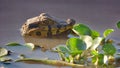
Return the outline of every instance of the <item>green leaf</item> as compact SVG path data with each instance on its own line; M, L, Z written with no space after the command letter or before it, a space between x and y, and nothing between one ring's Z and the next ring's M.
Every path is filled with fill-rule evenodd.
M97 56L98 54L99 53L95 50L93 50L92 49L91 54Z
M20 46L21 44L15 42L11 42L5 45L9 46Z
M115 46L110 43L105 43L107 44L103 45L102 50L106 53L104 54L110 55L114 55L116 52L116 48L114 47Z
M99 54L98 57L98 64L100 65L104 64L104 55L103 54Z
M71 38L67 40L66 44L70 51L77 52L78 51L85 50L86 49L86 45L85 42L78 38Z
M28 47L32 49L30 50L34 50L35 49L35 45L32 43L27 43L24 45Z
M94 39L93 42L92 47L91 45L91 50L95 50L100 44L103 38L99 37L98 37Z
M73 26L73 30L76 34L81 35L90 35L91 37L91 33L92 33L90 28L87 26L83 24L76 24Z
M0 57L5 56L8 54L8 50L4 48L0 47Z
M104 62L105 59L103 54L98 54L97 51L93 50L92 53L94 56L92 58L92 62L96 65L100 64L98 65L100 65L104 64L105 60Z
M0 57L0 61L3 62L11 61L12 59L9 57Z
M103 35L105 38L115 30L113 29L108 29L104 31Z
M67 47L63 46L58 46L57 49L58 50L61 52L65 53L69 53L69 49L68 51Z
M66 62L70 62L71 59L68 57L66 57L65 60Z
M75 56L82 53L84 51L80 50L78 51L70 51L70 55Z
M117 26L118 29L120 29L120 21L118 21Z
M5 64L11 64L12 63L12 59L9 57L0 57L0 62L4 63Z
M92 59L92 63L97 64L98 62L98 60L97 56L93 56Z
M92 57L92 63L94 63L95 65L99 65L97 64L102 65L104 62L104 55L103 54L99 54Z
M69 49L68 51L67 47L63 46L59 46L58 45L57 50L59 54L63 61L64 60L68 60L68 58L70 54Z
M80 40L81 38L86 44L87 48L85 49L87 49L92 46L92 44L93 40L91 36L85 35L84 36L80 36Z
M92 36L91 34L92 38L94 38L101 36L100 35L100 33L98 31L92 30Z

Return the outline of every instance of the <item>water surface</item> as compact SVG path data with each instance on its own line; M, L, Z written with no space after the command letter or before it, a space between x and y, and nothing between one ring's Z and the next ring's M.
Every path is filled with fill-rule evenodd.
M0 0L0 46L5 46L3 45L9 42L18 42L22 44L24 44L24 41L20 34L19 28L20 29L22 24L26 21L26 19L36 16L43 12L45 12L62 19L72 18L76 20L76 22L86 24L91 27L91 28L101 32L102 33L105 29L110 28L114 28L115 30L115 32L110 35L109 38L112 38L118 42L120 42L120 30L117 29L115 25L118 20L120 20L120 7L119 9L120 3L119 5L120 1L118 0L18 0ZM49 52L43 53L39 50L37 50L33 52L28 49L19 47L17 52L24 53L31 57L36 58L50 57L52 59L58 59L58 55L57 54L53 54ZM10 65L5 65L6 68L35 68L58 68L56 67L46 65L38 64L32 64L18 63L14 63ZM16 50L16 48L13 48L13 50ZM1 67L4 64L0 64ZM119 49L119 46L118 47Z

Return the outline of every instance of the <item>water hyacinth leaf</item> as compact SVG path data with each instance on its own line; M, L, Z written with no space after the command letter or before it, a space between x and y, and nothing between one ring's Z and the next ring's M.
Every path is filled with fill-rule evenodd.
M98 64L101 65L104 63L104 55L103 54L99 54L98 57Z
M6 63L11 63L9 62L13 60L9 57L0 57L0 61Z
M105 43L107 44L103 45L102 50L106 53L104 54L110 55L114 55L116 52L116 48L114 47L115 46L110 43Z
M92 49L91 54L97 56L98 54L99 53L95 50L93 50Z
M11 42L5 45L9 46L20 46L21 44L15 42Z
M92 47L91 45L91 50L95 50L100 44L103 38L99 37L98 37L94 39L93 42Z
M77 51L70 51L70 55L75 56L79 54L82 54L83 51L81 50Z
M100 33L98 31L92 30L92 36L91 34L92 38L94 38L101 36L100 35Z
M69 57L65 57L65 61L68 62L70 62L70 58Z
M4 56L8 54L8 50L4 48L0 47L0 57Z
M120 21L118 21L117 26L118 29L120 29Z
M113 29L108 29L104 31L103 35L105 38L109 35L115 30Z
M58 48L57 46L57 50L63 53L69 53L69 49L68 51L67 47L63 46L59 46Z
M67 61L68 63L69 59L70 58L68 58L70 54L68 49L66 48L68 47L62 46L58 46L57 49L58 52L60 57L62 58L60 59Z
M87 26L83 24L76 24L73 26L73 30L76 34L81 35L90 35L91 37L91 33L92 33L90 28Z
M80 39L82 39L86 44L87 48L86 48L87 50L90 46L91 48L92 42L93 40L91 36L85 35L81 36L80 35Z
M27 43L24 45L28 47L32 49L30 50L34 50L35 49L35 45L32 43Z
M71 38L67 40L66 44L69 50L74 52L75 50L75 52L79 51L84 50L86 49L86 45L84 41L78 38Z
M92 59L92 63L94 63L96 65L98 63L98 59L97 56L93 56Z

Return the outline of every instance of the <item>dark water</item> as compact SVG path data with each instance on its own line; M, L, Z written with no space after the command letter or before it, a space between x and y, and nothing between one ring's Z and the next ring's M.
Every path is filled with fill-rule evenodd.
M4 46L4 44L14 41L14 42L18 42L23 44L24 43L23 39L20 34L19 30L21 26L26 20L27 19L38 15L43 12L45 12L62 19L72 18L76 20L78 22L86 24L91 27L91 28L99 31L102 33L105 29L110 28L114 28L115 30L115 32L111 34L110 38L112 38L118 42L120 42L120 30L117 29L115 25L118 20L120 20L120 1L118 0L0 0L0 46ZM58 68L56 67L48 66L44 65L40 65L36 64L32 65L21 63L13 63L15 64L4 66L7 68L34 68L32 67L39 68ZM32 52L28 50L28 53L27 50L23 48L23 49L21 48L20 52L24 52L26 54L31 55L31 57L40 57L42 58L44 56L40 54L43 54L53 58L58 58L56 54L51 55L49 52L45 54L40 52L38 54L37 50L35 53L29 54ZM3 65L1 64L0 64L1 67ZM55 55L55 57L52 56ZM32 55L33 54L35 55Z

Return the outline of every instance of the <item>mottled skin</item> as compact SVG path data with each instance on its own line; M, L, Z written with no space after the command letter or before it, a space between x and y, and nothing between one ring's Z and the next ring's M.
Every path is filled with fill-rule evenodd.
M71 19L66 19L68 20L64 21L57 19L55 17L48 15L50 14L45 13L41 13L40 15L29 19L22 25L21 32L22 36L29 36L41 38L51 38L58 35L65 34L65 35L70 33L71 30L73 25L75 24L75 20Z

